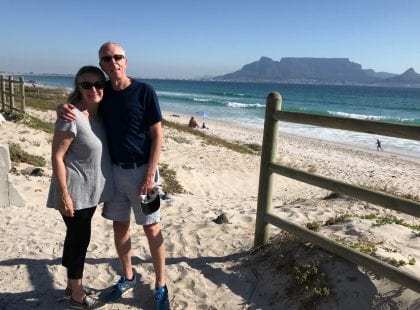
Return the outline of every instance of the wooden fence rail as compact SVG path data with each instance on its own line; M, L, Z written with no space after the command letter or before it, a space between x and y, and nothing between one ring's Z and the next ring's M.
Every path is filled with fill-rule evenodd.
M331 128L348 130L389 136L414 140L420 140L420 126L397 124L337 117L316 115L281 111L282 99L280 93L270 93L267 98L260 171L254 246L258 247L268 242L269 236L268 225L270 224L295 234L299 237L323 248L354 263L365 267L415 291L420 293L420 278L392 266L371 256L361 253L301 226L279 217L271 213L273 185L273 174L279 174L303 182L372 203L418 217L420 217L420 204L414 201L346 183L275 163L279 122L280 120L285 121Z
M0 90L1 110L4 111L15 112L13 111L25 112L25 86L23 76L19 77L19 80L14 80L12 76L6 78L2 75L0 75ZM17 98L20 103L20 107L16 106L15 98Z

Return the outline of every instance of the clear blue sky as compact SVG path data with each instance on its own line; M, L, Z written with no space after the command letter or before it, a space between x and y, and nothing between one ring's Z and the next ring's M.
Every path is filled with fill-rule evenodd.
M330 0L285 1L281 0L210 0L206 1L194 0L154 0L150 1L134 0L73 0L0 0L0 71L48 73L75 73L82 65L97 64L97 49L103 42L111 40L121 43L126 50L129 63L129 74L136 77L187 78L228 73L239 69L245 64L255 61L264 55L278 61L283 57L344 57L376 71L400 73L411 67L420 72L420 0L354 0L350 1Z

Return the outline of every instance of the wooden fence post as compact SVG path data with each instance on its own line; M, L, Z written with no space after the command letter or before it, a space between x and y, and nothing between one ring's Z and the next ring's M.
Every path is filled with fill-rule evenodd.
M8 80L9 88L9 102L10 112L13 112L15 104L14 95L14 86L12 82L12 76L9 76Z
M5 111L6 101L6 96L5 91L6 93L5 85L5 81L3 75L0 76L1 88L1 97L2 107L2 111Z
M280 94L276 92L268 94L266 101L266 107L264 129L262 149L260 170L258 196L256 222L254 247L258 247L267 243L269 238L269 225L265 218L266 213L270 211L272 202L272 184L273 174L268 168L269 164L274 161L277 149L278 125L278 121L274 120L273 117L274 112L281 110L282 98Z
M20 97L21 107L21 112L24 113L25 113L25 94L25 90L24 79L21 75L19 78Z

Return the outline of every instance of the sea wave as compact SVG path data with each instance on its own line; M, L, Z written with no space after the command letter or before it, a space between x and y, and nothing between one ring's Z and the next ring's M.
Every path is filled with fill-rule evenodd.
M159 98L164 100L171 101L179 101L188 103L188 102L192 103L197 102L208 103L212 103L218 105L223 105L224 101L218 98L214 97L203 96L203 95L195 93L170 92L162 91L158 91L157 94Z
M249 109L260 108L265 108L265 104L255 103L250 103L242 102L242 100L246 101L246 98L241 98L241 101L235 101L232 97L212 95L205 94L189 93L175 92L161 91L156 92L161 99L167 101L175 101L179 102L192 103L200 103L208 105L224 107L237 108Z
M168 91L158 91L156 92L158 96L167 97L175 97L188 98L192 98L196 96L200 96L200 94L194 93L173 92Z
M380 116L374 115L365 115L353 113L338 112L332 111L328 111L328 114L334 116L344 117L357 119L366 120L370 120L388 122L398 123L415 124L420 124L420 119L403 117Z
M246 98L250 98L253 96L246 94L242 93L228 92L223 92L222 94L223 96L236 97Z
M208 98L194 98L191 100L199 102L210 102L214 101L214 99Z
M252 104L237 102L227 102L227 106L233 108L265 108L265 105L258 103L252 103Z
M386 116L385 116L365 115L353 113L349 113L332 111L327 111L329 115L343 117L358 119L369 120L382 120L386 118Z

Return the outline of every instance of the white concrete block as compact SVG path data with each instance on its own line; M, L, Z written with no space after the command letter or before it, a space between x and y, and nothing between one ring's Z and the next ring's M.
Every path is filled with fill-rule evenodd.
M8 174L11 168L11 163L9 150L8 145L0 144L0 207L6 207L11 205L16 206L25 206L25 201L21 194L14 188L13 184L9 183Z

